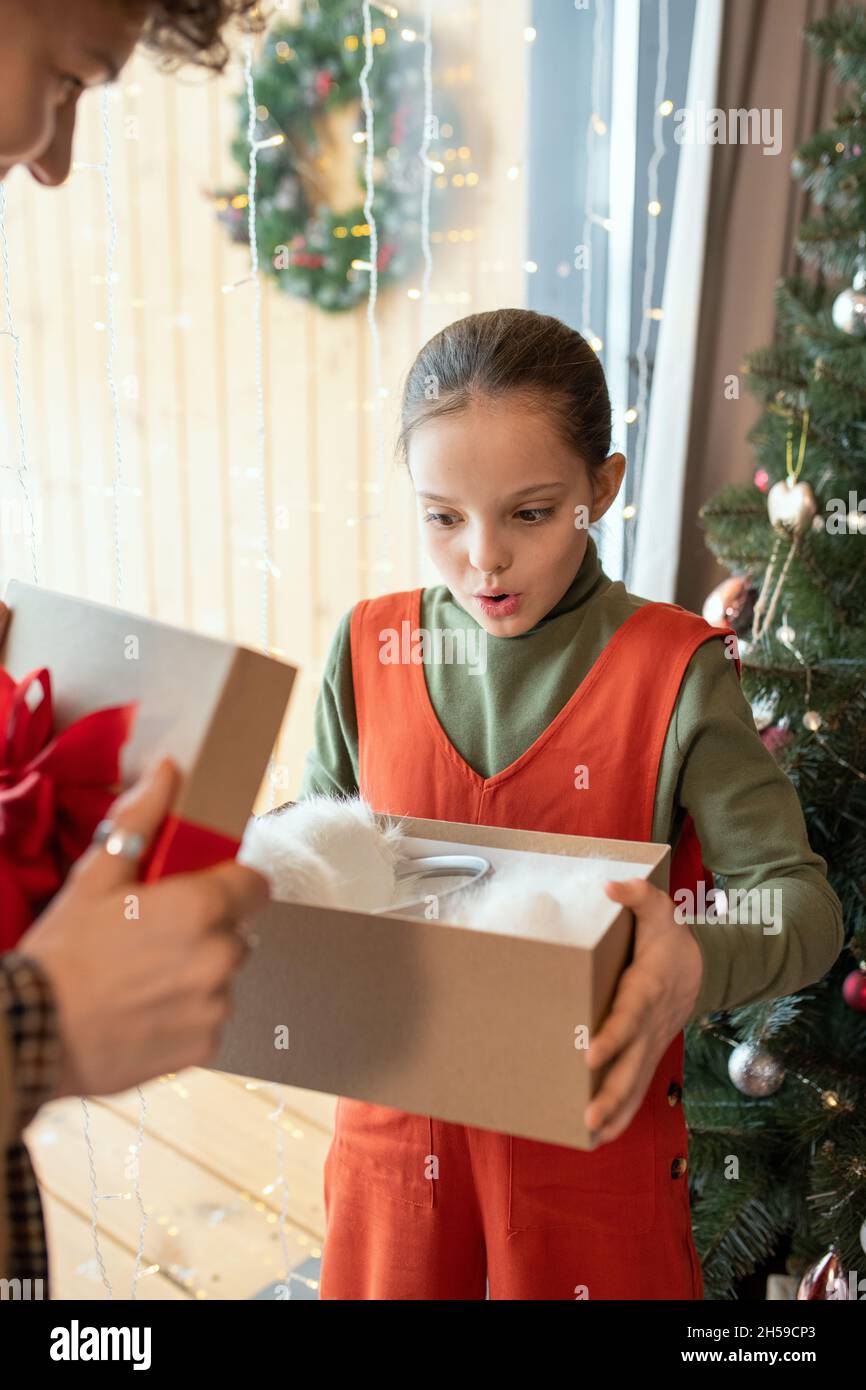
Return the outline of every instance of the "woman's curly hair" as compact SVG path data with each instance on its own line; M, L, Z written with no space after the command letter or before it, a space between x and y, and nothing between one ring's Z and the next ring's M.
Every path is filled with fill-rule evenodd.
M170 71L189 62L219 72L224 69L231 55L222 31L239 22L257 32L266 26L263 0L154 0L141 40L146 48L157 55L160 67Z

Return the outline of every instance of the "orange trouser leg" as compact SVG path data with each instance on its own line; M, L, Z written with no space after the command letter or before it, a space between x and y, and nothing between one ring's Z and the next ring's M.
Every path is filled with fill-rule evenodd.
M466 1132L484 1229L490 1299L694 1300L703 1298L702 1276L692 1238L687 1177L687 1136L681 1101L681 1078L661 1067L644 1102L628 1129L612 1142L588 1152L469 1128Z
M335 1135L325 1166L326 1230L319 1295L326 1300L484 1300L486 1289L486 1266L483 1234L463 1127L355 1101L340 1100Z
M490 1299L691 1300L703 1298L702 1276L692 1238L687 1177L687 1142L678 1054L673 1047L658 1069L643 1103L627 1130L612 1142L589 1152L447 1123L353 1101L340 1100L335 1138L325 1168L326 1235L321 1286L323 1299L484 1299L486 1277Z

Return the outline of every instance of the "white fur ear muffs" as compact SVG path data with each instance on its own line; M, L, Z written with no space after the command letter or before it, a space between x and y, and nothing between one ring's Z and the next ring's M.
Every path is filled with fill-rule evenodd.
M447 913L449 922L503 935L518 936L542 936L546 939L567 944L573 941L575 916L580 915L580 904L574 901L573 892L567 900L556 882L552 890L538 886L538 869L525 869L519 866L510 866L475 887L471 886L459 891L449 902Z
M398 821L389 821L381 828L371 808L359 798L338 798L315 796L284 809L249 819L237 859L259 871L269 880L273 897L279 901L297 901L356 911L373 912L385 911L395 898L397 867L401 859L401 829Z
M577 932L611 905L602 893L598 865L593 871L577 860L567 860L567 874L539 872L538 866L511 862L474 884L446 887L458 861L472 870L487 863L484 857L448 854L421 859L417 873L405 852L403 822L398 818L378 817L361 798L317 796L248 821L237 860L255 868L269 880L273 899L366 913L416 915L428 900L423 894L437 882L433 897L442 900L440 914L443 921L494 933L545 939L566 944L575 941Z

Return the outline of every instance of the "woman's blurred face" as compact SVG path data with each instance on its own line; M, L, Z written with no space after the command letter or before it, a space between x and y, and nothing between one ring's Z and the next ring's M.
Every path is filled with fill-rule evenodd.
M115 79L135 48L151 7L151 0L0 0L0 181L17 164L24 164L38 181L51 186L62 183L69 173L77 103L83 89Z

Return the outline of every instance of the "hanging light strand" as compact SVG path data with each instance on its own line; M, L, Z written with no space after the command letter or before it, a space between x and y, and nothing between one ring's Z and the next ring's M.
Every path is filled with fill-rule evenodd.
M117 244L117 226L114 211L111 168L113 150L110 126L109 90L104 86L101 91L101 119L103 154L102 163L75 163L74 170L94 170L100 173L103 183L108 232L106 254L106 323L107 339L106 376L111 400L113 421L114 463L112 494L112 523L116 606L122 606L124 579L122 555L120 499L124 491L123 450L119 401L115 373L117 346L114 306L114 260ZM131 1300L136 1301L148 1217L140 1185L140 1160L143 1147L147 1106L143 1089L137 1086L139 1115L133 1182L133 1193L140 1216L139 1234L131 1282ZM97 1189L95 1157L91 1135L87 1102L81 1098L84 1121L83 1127L91 1190L92 1234L96 1259L109 1299L113 1299L113 1289L107 1277L99 1245L97 1221L99 1202L125 1194L100 1194Z
M423 40L424 49L423 66L424 98L423 123L423 139L419 155L423 168L423 179L421 203L421 244L424 263L421 298L421 345L427 342L430 286L433 268L433 261L430 234L430 208L433 170L429 155L430 142L433 137L432 27L432 0L425 0Z
M244 77L248 111L247 134L249 157L247 196L247 221L251 274L242 283L252 281L254 289L253 303L254 373L256 412L256 475L258 486L260 538L260 645L263 652L270 652L270 588L272 576L278 573L271 558L266 471L266 433L263 366L262 294L257 237L257 214L256 181L259 150L274 141L256 141L257 106L253 74L253 31L248 27L244 33ZM276 761L272 751L268 765L268 783L271 809L276 803L278 775Z
M2 260L4 282L5 326L0 332L0 336L8 336L12 342L14 354L13 365L18 435L18 460L16 465L0 464L3 468L14 472L23 496L30 549L32 583L39 584L39 569L38 546L32 495L30 489L30 471L28 461L21 383L21 340L15 329L12 304L7 230L6 225L6 184L0 181L0 249Z
M258 482L261 537L260 645L264 652L270 648L270 580L272 568L269 547L269 525L265 465L266 428L265 423L262 334L262 295L257 238L257 217L256 184L259 143L255 138L257 111L253 75L253 41L252 32L248 27L244 34L244 72L248 112L247 137L249 148L249 162L247 200L247 220L252 282L254 287L253 306L255 396L256 406L256 477Z
M98 1203L103 1199L97 1191L97 1182L94 1151L90 1129L90 1115L87 1100L82 1097L80 1103L83 1113L85 1145L87 1156L90 1185L91 1233L97 1266L109 1299L113 1299L113 1288L105 1267L99 1240L98 1223Z
M606 0L597 0L593 23L591 85L591 109L586 128L586 196L582 238L583 249L588 253L588 263L583 266L582 288L581 331L588 340L594 338L591 325L592 306L591 297L594 277L592 271L592 250L593 228L598 219L593 215L592 208L596 162L595 155L599 133L604 28L606 13Z
M284 1281L290 1298L292 1283L299 1283L308 1288L315 1288L315 1282L291 1269L291 1261L286 1234L286 1227L289 1217L289 1188L285 1173L285 1097L284 1092L280 1090L278 1107L267 1117L275 1126L277 1138L278 1178L276 1182L265 1189L265 1195L269 1195L278 1186L280 1190L279 1237L284 1270Z
M115 603L122 606L124 583L121 536L121 497L124 486L123 457L119 400L115 375L117 347L114 307L114 259L117 243L117 226L114 214L111 173L112 147L109 113L109 91L107 85L101 88L101 105L103 148L103 158L100 170L103 181L108 232L106 259L106 322L107 340L106 373L112 409L114 450L114 472L112 490L113 542L115 570Z
M364 0L363 9L365 61L360 74L361 99L365 120L365 193L364 210L365 222L370 228L369 288L367 314L372 350L373 421L376 474L377 511L369 518L378 521L382 529L384 553L388 552L388 534L385 522L385 455L382 416L381 349L376 313L378 286L378 230L373 210L374 190L374 125L372 104L368 78L373 66L374 56L370 0Z
M643 284L641 325L637 350L638 368L637 425L635 442L632 498L639 515L641 478L646 445L649 386L648 355L651 327L653 321L652 304L655 280L658 231L658 216L650 212L647 221L647 243ZM664 136L664 117L661 110L668 81L669 41L669 0L659 0L659 20L655 91L654 95L653 150L648 165L648 209L658 208L658 169L666 150ZM636 527L630 524L625 530L625 573L628 581L636 536Z

